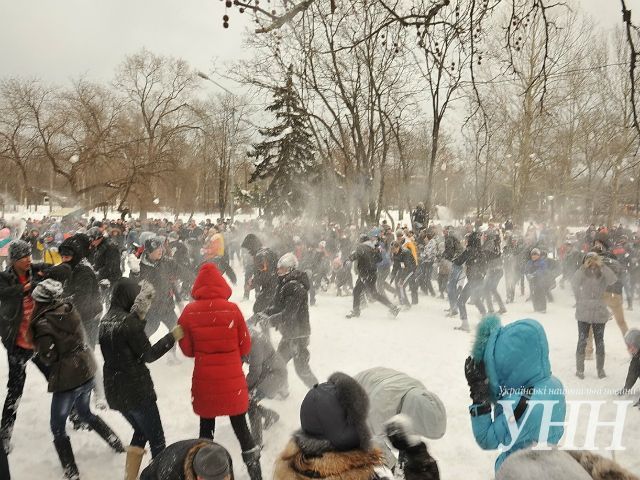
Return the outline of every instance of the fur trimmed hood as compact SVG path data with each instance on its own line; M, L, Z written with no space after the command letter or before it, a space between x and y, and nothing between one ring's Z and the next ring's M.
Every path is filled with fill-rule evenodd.
M478 326L471 357L484 363L493 400L499 399L501 387L507 389L515 389L533 387L551 376L548 342L544 329L540 323L532 319L519 320L506 326L502 326L498 317L491 314L482 320Z
M319 456L315 456L304 453L299 446L301 442L308 448L312 446L322 449L321 443L298 432L285 448L276 461L274 468L274 480L305 480L312 479L335 480L370 480L376 478L375 468L383 467L383 454L377 450L354 450L343 452L330 451L326 450Z
M639 476L633 474L613 461L594 453L587 451L569 451L568 453L583 467L593 480L640 480Z

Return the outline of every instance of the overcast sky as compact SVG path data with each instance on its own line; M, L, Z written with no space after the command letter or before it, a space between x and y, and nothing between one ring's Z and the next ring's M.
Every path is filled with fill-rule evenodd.
M227 62L249 54L241 45L243 29L250 25L249 17L234 10L231 15L231 27L227 30L222 28L222 18L225 12L224 2L217 0L0 0L0 76L36 76L52 82L62 83L82 75L95 80L111 80L115 69L125 56L145 47L156 53L184 58L195 68L210 72L215 58L217 65L223 66ZM621 21L620 0L576 0L603 28L610 28ZM627 4L634 12L635 19L640 13L640 0L627 0Z

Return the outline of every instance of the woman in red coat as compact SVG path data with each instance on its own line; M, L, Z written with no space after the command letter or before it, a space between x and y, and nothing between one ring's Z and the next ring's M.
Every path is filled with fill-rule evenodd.
M192 381L192 402L194 411L200 418L200 438L213 439L215 431L215 418L219 416L229 416L233 430L241 445L243 458L252 480L261 480L260 457L260 450L251 436L245 416L248 409L248 389L242 366L242 357L249 354L251 346L250 336L242 314L237 305L228 301L232 291L214 264L206 263L201 267L192 289L193 301L186 306L178 322L185 334L179 344L184 354L195 359Z

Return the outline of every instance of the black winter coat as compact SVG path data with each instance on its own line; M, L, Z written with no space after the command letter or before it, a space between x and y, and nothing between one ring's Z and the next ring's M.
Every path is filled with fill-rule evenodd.
M145 330L149 337L156 332L160 324L163 320L171 325L177 323L177 318L175 312L175 297L177 290L175 284L179 269L177 264L174 260L167 258L163 258L156 262L152 262L148 260L145 254L143 254L140 269L139 279L147 281L153 285L155 292L154 298L146 319L147 324Z
M310 283L306 273L294 269L292 272L279 278L279 282L273 303L270 307L265 310L265 314L271 316L271 323L281 334L284 340L306 337L310 336L310 330L308 300L308 292L310 287Z
M100 345L104 361L103 373L106 398L110 408L124 412L143 407L157 401L150 373L146 365L158 359L173 347L175 340L170 332L152 346L145 333L145 322L135 313L130 312L140 287L132 280L123 279L115 285L110 309L100 323L99 336Z
M25 295L31 295L31 291L23 292L23 288L19 281L18 277L12 267L8 267L4 272L0 272L0 335L2 338L2 342L9 354L13 352L17 336L23 316L23 300ZM33 264L29 276L33 284L38 273L44 269L45 264Z
M93 270L89 265L83 263L79 263L74 266L70 277L65 284L64 294L74 305L83 323L89 345L93 347L97 344L98 336L99 318L102 313L102 306L100 299L98 283L97 278Z
M471 281L484 279L486 273L487 265L485 256L485 252L478 248L467 248L458 257L453 260L453 263L460 266L462 265L466 265L466 273L467 279Z
M56 303L39 312L32 320L31 331L35 348L42 362L51 368L48 378L49 384L48 388L49 392L61 392L73 389L85 383L94 377L96 369L96 364L91 351L87 345L84 329L79 315L71 303Z
M413 256L413 255L409 249L401 247L398 253L392 254L393 266L391 274L391 279L392 283L399 275L401 278L405 278L416 269L417 265Z
M258 313L263 311L271 305L278 286L278 278L276 273L276 269L278 257L275 252L268 248L260 248L257 252L254 258L254 271L252 279L252 285L255 291L256 299L253 309L253 313Z
M459 255L462 250L462 247L460 242L453 234L449 233L445 239L445 247L443 255L443 258L452 261Z
M93 259L93 266L97 274L98 281L105 279L109 280L112 285L123 276L120 267L120 251L117 245L113 243L108 239L104 239L94 252Z
M350 255L349 260L356 262L358 275L364 278L374 278L377 274L377 264L382 261L382 257L379 251L367 243L359 243L354 252Z
M153 460L141 473L140 480L195 480L196 476L192 466L193 460L197 452L202 448L215 442L203 439L191 439L177 442L168 446L158 455ZM232 459L229 454L228 461L231 472L233 471ZM230 478L233 480L233 474Z

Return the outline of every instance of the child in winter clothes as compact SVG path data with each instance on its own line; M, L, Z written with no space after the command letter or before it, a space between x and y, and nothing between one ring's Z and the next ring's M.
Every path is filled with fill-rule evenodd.
M620 393L623 394L628 393L633 387L640 376L640 330L636 329L630 329L625 336L625 340L629 353L633 356L629 366L625 384L624 387ZM633 405L639 407L640 407L640 399Z

